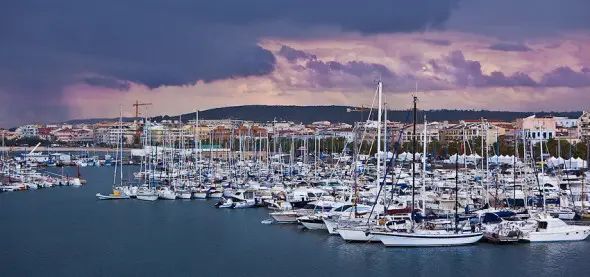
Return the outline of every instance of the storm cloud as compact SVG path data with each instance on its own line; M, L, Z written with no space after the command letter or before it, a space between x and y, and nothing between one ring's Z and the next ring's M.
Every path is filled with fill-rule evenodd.
M64 99L64 89L76 84L120 90L123 94L131 86L138 84L153 90L159 87L192 85L199 81L208 82L254 76L268 76L277 69L277 59L285 59L300 72L313 72L319 86L350 85L346 77L355 77L367 85L380 75L404 84L418 78L411 72L395 72L378 61L363 61L361 48L351 62L321 61L316 57L281 43L281 49L274 53L260 46L260 40L269 38L303 42L315 38L337 37L342 34L363 36L389 33L409 33L445 30L486 34L534 35L565 30L590 30L589 1L583 0L464 1L456 0L372 0L368 1L342 0L309 1L303 0L265 0L255 1L223 0L212 1L196 0L145 1L122 0L53 0L8 1L0 10L0 98L2 102L0 117L16 123L44 120L63 120L68 118L68 99ZM524 73L506 74L499 72L483 74L479 62L457 57L432 61L439 75L451 78L453 84L483 86L556 86L567 79L579 87L586 84L587 72L561 69L536 82ZM434 47L462 45L453 37L436 36L422 41ZM430 63L421 61L416 66Z
M497 43L490 46L489 49L499 51L525 52L533 50L532 49L525 45L521 43L507 43L503 42L505 43Z
M259 39L269 35L279 37L304 37L306 32L300 31L322 27L331 27L345 31L373 34L388 32L409 32L442 28L451 13L456 0L420 0L416 1L388 0L376 0L365 2L350 0L303 1L297 0L277 1L273 0L249 1L227 0L205 1L184 0L158 1L107 0L103 1L85 0L25 0L6 3L0 11L0 71L3 75L0 85L0 93L10 95L12 104L4 114L13 114L22 109L37 111L47 108L44 104L25 101L33 97L50 97L57 102L61 101L61 91L66 86L80 82L100 86L129 82L145 85L150 88L191 84L197 81L210 81L249 76L266 75L274 70L275 55L257 45ZM112 84L85 80L79 76L88 74L102 76ZM53 117L60 120L68 114Z

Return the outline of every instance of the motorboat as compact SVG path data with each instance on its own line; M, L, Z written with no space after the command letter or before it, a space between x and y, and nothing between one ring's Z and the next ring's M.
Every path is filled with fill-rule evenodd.
M570 241L578 241L585 240L590 234L590 226L568 225L563 220L554 217L547 213L539 213L530 218L538 224L533 231L524 232L521 239L526 242L547 242Z
M127 195L123 193L122 193L118 190L114 190L112 194L107 195L103 195L99 193L96 194L99 200L113 200L123 199L127 199L131 198Z

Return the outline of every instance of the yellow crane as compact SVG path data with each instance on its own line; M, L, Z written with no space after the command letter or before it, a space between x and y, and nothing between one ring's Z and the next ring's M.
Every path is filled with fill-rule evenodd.
M132 105L135 107L136 114L135 112L136 130L136 137L139 137L140 135L139 116L139 107L142 106L150 106L153 104L151 103L139 103L139 101L137 100L135 101L137 102Z

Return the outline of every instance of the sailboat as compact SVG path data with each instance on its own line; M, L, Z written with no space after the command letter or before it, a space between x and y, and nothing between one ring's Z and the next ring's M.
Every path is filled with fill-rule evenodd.
M458 158L455 162L456 166L455 179L455 217L454 226L449 222L442 222L442 228L435 222L428 222L420 226L415 226L415 202L414 198L415 192L415 166L412 166L412 209L410 222L407 222L407 228L401 228L401 230L387 231L369 231L368 234L380 240L385 246L392 247L423 247L446 246L453 246L473 244L477 242L484 236L477 227L464 224L459 228L458 203L458 184L459 180L458 175ZM417 112L417 97L413 96L413 133L416 134ZM414 136L412 142L413 161L415 161L416 149L416 136Z
M148 183L144 185L139 188L136 197L138 200L149 201L154 201L158 199L158 196L155 190L152 186L153 174L150 174L151 170L152 158L152 151L150 147L150 153L149 157L146 153L144 160L145 164L144 170L145 168L145 175ZM148 145L148 142L151 142L151 131L148 132L147 115L146 117L144 131L144 145Z
M120 189L116 187L117 166L115 166L113 185L113 193L106 195L99 193L96 194L99 200L111 200L124 199L128 199L131 197ZM123 148L123 144L122 121L122 104L120 110L120 116L119 137L118 146L120 150L116 152L120 153L120 158L116 160L119 164L120 178L120 185L122 188L123 178L122 166Z

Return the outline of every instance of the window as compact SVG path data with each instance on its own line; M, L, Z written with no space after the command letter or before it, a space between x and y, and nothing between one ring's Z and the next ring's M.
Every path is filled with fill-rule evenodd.
M539 229L547 229L548 223L543 221L540 221L538 224Z

